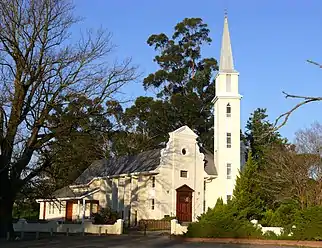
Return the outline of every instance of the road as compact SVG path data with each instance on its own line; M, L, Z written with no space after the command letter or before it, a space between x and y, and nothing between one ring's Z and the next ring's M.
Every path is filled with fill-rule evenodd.
M18 241L6 243L1 243L0 246L2 248L39 248L43 247L50 248L98 248L102 247L107 248L111 247L116 248L126 248L130 247L143 248L202 248L257 248L262 246L241 245L227 244L196 243L184 243L178 240L171 239L167 236L158 236L154 235L144 236L139 236L124 235L120 236L90 236L80 237L82 236L65 237L63 236L55 237L51 240L45 239L34 241ZM269 248L277 247L281 248L281 246L263 246Z

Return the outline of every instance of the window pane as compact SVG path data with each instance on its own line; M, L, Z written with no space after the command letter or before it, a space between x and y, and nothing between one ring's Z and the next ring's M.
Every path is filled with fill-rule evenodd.
M227 165L227 179L231 179L231 165L229 162Z
M226 107L226 115L227 117L231 117L231 107L229 103L228 103Z
M226 137L227 141L227 148L231 148L231 133L227 133L227 139Z
M181 170L180 173L180 177L188 178L187 177L188 171Z

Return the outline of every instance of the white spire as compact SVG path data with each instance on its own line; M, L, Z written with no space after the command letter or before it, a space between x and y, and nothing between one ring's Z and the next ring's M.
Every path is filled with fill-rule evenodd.
M232 52L230 37L228 25L228 19L227 15L225 15L223 32L222 41L221 53L220 57L219 72L235 72L234 67Z

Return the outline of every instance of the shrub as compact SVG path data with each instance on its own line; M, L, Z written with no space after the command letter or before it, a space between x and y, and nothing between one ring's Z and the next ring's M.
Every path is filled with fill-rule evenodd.
M260 229L259 229L251 223L245 218L240 218L237 213L232 204L227 204L229 205L222 204L222 201L218 201L214 209L209 209L205 214L201 215L198 222L190 224L188 227L188 231L185 236L192 237L208 237L215 238L219 237L232 238L239 238L260 237L262 233Z
M295 228L292 230L293 234L293 238L299 240L322 240L322 207L314 206L316 207L311 207L301 211L297 211L294 222Z
M94 220L94 224L113 224L117 221L116 220L120 218L120 216L118 212L111 209L112 208L106 207L108 208L103 208L97 213L93 214Z
M266 239L272 240L276 240L279 239L279 236L277 235L272 231L267 231L267 232L263 234L263 237Z
M266 211L263 215L263 217L260 221L260 224L263 226L278 227L282 227L288 229L292 226L294 221L295 215L299 209L299 205L296 202L292 201L286 201L288 202L284 202L274 211L270 209Z

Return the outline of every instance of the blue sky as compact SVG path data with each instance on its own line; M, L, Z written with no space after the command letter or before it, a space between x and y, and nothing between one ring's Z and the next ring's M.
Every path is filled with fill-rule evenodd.
M311 95L322 96L322 70L307 63L306 58L322 62L322 33L321 29L322 19L321 11L322 7L322 1L316 0L282 0L264 1L246 0L242 1L232 0L204 0L200 1L186 0L164 0L160 1L134 0L113 1L103 0L75 0L77 14L85 18L81 25L74 28L75 34L81 28L107 28L113 35L113 42L118 46L113 55L120 59L132 57L134 63L140 66L140 71L145 75L155 71L157 67L153 60L155 53L146 43L147 38L152 34L162 33L171 34L175 24L187 17L200 17L208 24L211 31L210 35L213 40L212 44L204 49L203 56L219 58L221 38L223 25L224 9L228 9L229 24L235 67L240 73L239 88L243 96L241 110L243 128L252 111L258 107L267 108L270 120L274 121L277 116L291 108L298 101L284 98L282 91L300 95ZM301 128L307 127L315 121L322 122L322 103L312 103L296 111L291 117L287 125L281 129L281 134L292 140L296 131ZM151 95L153 92L145 92L140 82L126 86L123 90L129 100L141 95Z

